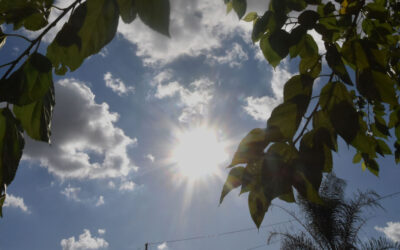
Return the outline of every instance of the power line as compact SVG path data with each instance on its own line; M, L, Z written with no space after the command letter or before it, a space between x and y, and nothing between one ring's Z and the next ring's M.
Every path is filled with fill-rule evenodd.
M196 240L208 238L216 238L221 236L225 236L231 234L239 233L249 231L256 230L258 229L253 227L251 228L246 228L233 231L231 231L215 234L206 235L196 236L186 238L170 240L155 242L150 242L149 245L156 245L164 243L173 243L185 241ZM292 222L295 220L289 220L287 221L283 221L275 223L262 226L259 228L265 228L279 225Z
M209 238L215 238L227 235L255 230L258 228L250 227L252 228L246 228L232 231L224 232L216 234L204 235L190 237L178 239L168 240L156 242L149 242L148 244L149 246L162 244L165 243L173 243L187 241L204 239ZM261 225L259 229L275 226L284 224L296 221L294 220L286 220L288 221L284 221L271 224L262 226ZM400 195L400 191L382 196L373 201L377 201L393 197L399 195ZM250 250L260 248L267 245L268 244L262 244L264 245L260 245L247 249ZM274 241L276 242L269 243L272 244L276 243L279 241Z

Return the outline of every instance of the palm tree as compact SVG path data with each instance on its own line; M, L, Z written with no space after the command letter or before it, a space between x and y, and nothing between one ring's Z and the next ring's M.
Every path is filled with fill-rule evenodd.
M292 216L302 226L304 230L297 233L281 232L272 232L269 237L268 244L273 237L281 236L281 249L306 250L318 250L322 249L333 250L342 250L365 249L371 250L400 249L400 244L391 242L382 237L377 239L371 239L367 242L363 242L359 239L358 234L363 225L367 222L361 215L364 209L369 208L382 208L379 202L379 195L372 191L363 192L359 192L350 200L344 199L344 189L346 185L345 181L337 177L333 174L328 174L324 178L319 191L320 196L323 201L323 205L313 203L303 198L299 194L298 199L298 203L305 218L305 222L303 222L292 212L282 207L278 206Z

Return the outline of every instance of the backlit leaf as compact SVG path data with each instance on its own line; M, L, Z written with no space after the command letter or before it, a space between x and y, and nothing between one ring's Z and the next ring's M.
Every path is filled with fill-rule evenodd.
M135 0L117 0L117 1L119 8L120 15L124 23L131 23L136 18L137 14L137 10L135 2Z
M233 189L236 188L242 184L242 178L244 170L244 167L237 167L232 169L231 169L230 173L229 173L226 181L223 187L223 189L221 193L220 202L221 203L226 195Z
M136 0L137 11L140 18L143 22L151 28L167 36L170 36L169 32L170 12L170 5L169 0Z
M234 9L237 14L240 20L243 17L246 11L247 5L247 1L245 0L232 0L233 9Z
M257 227L258 228L259 228L270 205L271 201L266 197L262 191L251 191L248 198L248 202L249 206L250 214L253 220Z

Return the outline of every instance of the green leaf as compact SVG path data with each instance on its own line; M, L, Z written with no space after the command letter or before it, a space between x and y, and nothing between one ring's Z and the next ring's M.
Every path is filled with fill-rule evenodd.
M349 144L355 139L360 129L358 113L355 109L352 104L346 101L342 101L334 104L329 112L330 119L333 126L338 134Z
M258 228L260 228L260 226L269 207L271 203L271 201L265 196L263 192L259 191L251 191L248 198L248 201L250 213L253 220L257 227Z
M29 136L34 139L50 143L51 127L51 123L53 108L55 104L54 87L52 83L46 95L42 99L30 104L23 106L19 106L15 105L13 109L15 115L17 119L21 122L22 126Z
M307 7L307 3L303 0L286 0L285 3L286 1L286 6L291 10L297 11L301 11L305 9Z
M3 205L6 197L6 194L1 194L0 197L0 217L3 217L2 210Z
M46 26L48 23L47 19L42 13L36 12L31 15L24 20L24 27L29 30L34 31L36 31Z
M362 46L358 40L347 40L343 45L341 51L341 53L346 61L348 62L353 69L357 68L357 70L363 70L369 67L370 65L369 66L368 58Z
M359 152L357 152L354 156L352 162L355 163L359 163L361 161L362 157L361 153Z
M275 67L279 64L282 59L282 57L280 56L272 49L268 38L269 38L269 34L263 36L260 41L260 47L262 51L264 56L270 64L274 67Z
M340 82L330 82L324 86L321 91L320 96L320 104L322 109L330 111L335 104L344 101L350 103L352 103L352 99L345 85Z
M223 187L223 189L221 193L220 201L220 205L221 204L225 196L232 190L236 188L242 184L242 178L245 167L237 167L232 169L231 169L230 173L229 173L226 181Z
M362 166L363 170L367 169L373 174L378 177L379 177L379 166L375 160L373 159L365 159L365 157L363 163L362 161Z
M289 41L289 33L284 30L278 30L273 32L272 32L269 37L269 43L271 47L276 53L279 57L283 59L284 58L288 55L289 51L290 44Z
M117 0L117 1L119 8L120 15L124 23L130 23L135 20L135 19L137 15L137 10L135 2L135 0Z
M234 166L238 164L248 163L254 161L258 160L262 157L264 149L267 145L265 129L256 128L251 131L244 137L240 143L236 152L235 153L230 166Z
M283 195L279 196L279 200L280 199L289 203L293 203L296 202L295 199L293 192L293 190L290 190L292 191L288 193Z
M137 10L139 16L143 22L151 28L169 37L170 36L169 32L170 12L170 5L169 0L136 0Z
M337 49L335 45L330 44L326 43L325 46L327 50L326 57L327 62L329 66L333 70L335 74L337 74L340 78L342 80L347 84L349 85L353 85L353 84L347 71L341 58L341 56Z
M300 25L307 29L313 29L314 27L314 26L320 17L318 13L312 10L307 10L303 12L302 12L298 18L298 21Z
M78 6L72 15L68 23L66 23L57 35L54 41L47 47L47 55L56 69L56 73L62 74L66 72L67 67L72 71L76 70L83 62L86 58L98 52L113 39L117 29L119 16L118 7L114 0L89 0Z
M302 197L313 203L322 205L324 204L318 193L319 185L316 187L311 184L309 180L305 177L303 173L297 171L297 175L296 180L293 185Z
M365 96L368 100L372 101L384 102L393 105L397 105L397 99L396 95L395 88L396 81L392 79L386 74L378 71L366 69L366 70L360 72L359 76L359 80L357 83L357 88L361 94Z
M4 192L4 185L9 185L13 180L15 176L22 154L24 143L23 132L18 122L8 108L0 109L0 193Z
M259 40L267 30L271 27L272 23L272 21L271 23L273 13L270 11L266 11L263 15L263 16L259 18L255 21L252 33L252 41L255 42Z
M260 47L263 52L264 55L268 62L274 67L276 67L280 62L280 61L288 55L289 51L290 44L289 39L289 33L283 30L278 30L276 31L263 36L261 39L260 43Z
M385 141L378 139L377 140L377 152L381 154L383 156L387 155L391 155L392 153L391 149L389 147L386 143Z
M232 0L233 9L234 9L237 14L239 19L241 19L244 15L246 12L247 5L247 1L245 0Z
M313 80L314 79L307 75L295 75L286 82L284 86L284 91L283 97L284 95L284 102L292 102L297 104L303 108L301 109L303 109L308 106L308 103L312 93ZM303 104L303 103L303 99L305 99L307 103ZM300 100L301 98L301 102L299 102Z
M13 104L20 105L26 105L41 99L45 95L52 84L52 68L51 63L48 58L38 53L33 53L23 65L17 70L4 82L0 86L0 101L6 101Z
M247 14L247 15L242 19L247 22L251 22L257 19L258 18L258 14L255 12L251 12Z
M297 130L301 120L302 114L298 112L298 106L294 103L283 103L275 108L272 112L270 117L267 122L267 128L268 136L270 141L284 141L292 139L292 138Z
M302 74L306 74L312 77L313 78L317 78L319 75L321 71L322 67L321 59L320 56L314 56L312 57L305 57L301 59L299 66L299 72Z

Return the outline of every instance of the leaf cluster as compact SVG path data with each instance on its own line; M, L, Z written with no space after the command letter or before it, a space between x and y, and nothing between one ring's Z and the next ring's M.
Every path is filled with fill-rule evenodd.
M8 36L14 36L26 39L29 43L26 49L13 61L4 64L0 67L8 67L0 79L0 103L6 104L0 111L0 216L6 188L14 179L24 149L24 131L32 139L50 143L52 114L55 103L55 95L53 79L53 72L60 75L65 74L68 70L73 71L80 67L84 60L90 56L96 54L115 37L120 16L124 23L130 23L138 16L146 25L164 35L169 36L169 24L170 6L168 0L77 0L64 9L54 6L54 0L15 0L11 1L0 1L0 24L12 25L14 30L18 31L23 28L32 31L38 31L38 35L33 41L19 34L5 34L0 28L0 50L4 45ZM47 48L46 56L38 52L41 40L68 13L69 17ZM57 18L50 23L49 16L52 11L56 11Z
M246 4L242 4L240 8L233 8L244 21L253 22L252 41L257 43L271 66L276 67L284 58L299 59L298 73L286 82L284 86L283 103L274 108L269 118L265 129L254 129L241 141L230 165L231 170L222 191L221 202L227 193L234 188L241 186L241 193L249 192L248 200L250 213L255 223L259 227L273 199L279 198L289 202L294 202L293 188L304 198L318 204L322 202L317 191L320 187L323 174L331 172L333 167L332 152L338 151L338 137L342 138L346 144L356 150L353 162L361 164L363 170L367 169L378 177L379 165L376 160L380 156L391 155L393 148L396 163L400 162L400 106L398 97L400 83L399 4L392 0L377 0L370 2L359 0L339 0L323 2L319 0L271 0L268 10L261 16L254 12L244 15ZM324 44L323 48L319 48L310 31L314 31L321 35ZM313 84L318 78L321 88L317 94ZM321 74L323 61L327 64L328 74ZM396 142L392 148L387 145L394 138ZM228 5L235 1L225 1Z

